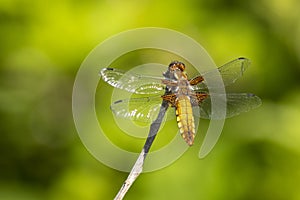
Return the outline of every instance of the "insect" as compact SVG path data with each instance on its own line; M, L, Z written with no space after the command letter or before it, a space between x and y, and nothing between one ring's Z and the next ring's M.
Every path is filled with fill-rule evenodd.
M181 135L187 144L191 146L194 142L194 138L196 133L195 128L195 117L210 119L217 118L223 116L218 116L212 115L211 104L211 97L213 94L208 91L206 78L213 79L216 73L215 70L205 72L191 79L190 80L185 70L186 68L184 63L176 61L170 63L166 71L161 77L130 73L114 68L105 68L101 70L100 74L103 80L112 86L116 88L122 89L132 93L142 95L142 97L119 100L114 102L111 106L113 113L117 116L133 120L149 122L154 119L160 107L163 100L168 102L171 107L175 108L175 114L177 122ZM250 110L259 106L262 103L259 97L250 93L229 93L227 94L215 94L218 96L226 95L226 118L231 117ZM250 64L249 60L245 58L239 58L222 66L217 69L221 76L225 86L229 85L233 83L242 76L244 72ZM198 107L200 111L194 112L193 107Z

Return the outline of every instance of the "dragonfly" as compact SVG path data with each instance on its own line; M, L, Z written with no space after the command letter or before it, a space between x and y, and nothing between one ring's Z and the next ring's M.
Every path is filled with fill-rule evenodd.
M246 112L257 107L261 104L261 99L257 96L251 93L236 93L214 94L209 92L207 84L208 79L214 79L216 75L216 70L209 70L200 74L190 79L186 72L186 67L184 63L179 61L172 61L169 65L161 77L127 72L120 69L112 68L104 68L100 71L100 75L105 82L114 87L135 94L142 95L141 97L118 100L112 103L111 110L116 116L132 120L147 122L152 122L159 110L163 101L168 102L169 106L175 109L175 115L180 133L182 137L189 146L193 145L196 132L195 127L195 117L207 119L213 119L223 116L218 116L212 115L211 102L212 95L223 97L225 94L226 104L226 114L223 118L233 117L241 113ZM250 60L246 58L238 58L216 69L220 74L224 84L223 87L232 84L243 75L244 71L250 66ZM197 112L192 108L198 108Z

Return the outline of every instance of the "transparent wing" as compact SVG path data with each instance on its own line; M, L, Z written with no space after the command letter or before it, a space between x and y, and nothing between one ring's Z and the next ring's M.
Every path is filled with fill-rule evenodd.
M247 93L231 93L227 94L213 94L214 98L218 98L220 100L219 105L215 105L217 109L220 106L224 106L226 103L226 118L232 117L240 114L244 112L247 112L261 105L261 99L257 96L253 94ZM195 113L196 115L199 114L201 118L208 119L222 119L223 117L217 114L215 114L213 118L212 114L211 105L211 100L210 96L209 96L199 103L200 113ZM226 99L226 102L225 102L221 99Z
M225 86L229 85L233 83L239 78L243 75L244 71L250 66L250 60L246 58L239 58L237 59L232 61L214 70L208 71L202 74L204 81L194 86L193 87L194 90L202 90L207 88L207 81L205 80L214 80L218 77L220 72L223 82ZM217 85L211 87L221 87L223 86L219 84L215 84Z
M165 86L166 85L162 84L162 80L165 80L161 77L158 77L142 75L131 73L127 73L124 71L118 69L112 68L105 68L100 71L100 75L104 81L111 85L112 86L121 89L123 89L129 92L139 94L156 94L160 93L165 90Z
M115 102L111 105L111 109L113 112L115 116L141 122L149 123L155 120L159 112L161 106L162 100L161 96L154 96L150 97L132 98L129 99L119 100ZM168 119L174 118L175 116L173 109L168 109L167 113L171 112L168 115ZM173 118L172 116L173 113Z

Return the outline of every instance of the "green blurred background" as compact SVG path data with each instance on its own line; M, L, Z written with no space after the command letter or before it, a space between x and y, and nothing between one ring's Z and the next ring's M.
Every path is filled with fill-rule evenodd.
M251 200L255 199L290 200L300 199L300 55L300 0L259 0L250 1L228 0L194 1L167 0L163 1L137 0L122 1L118 0L94 1L67 0L63 1L13 0L0 0L0 174L0 199L9 200L20 199L24 200L47 199L82 199L87 200L112 199L127 176L127 173L119 172L104 166L89 154L78 137L72 120L71 98L74 79L82 61L92 49L107 37L129 29L148 26L169 28L179 31L192 37L205 47L218 66L243 55L252 60L252 65L233 90L253 92L263 99L263 105L257 109L226 121L224 130L219 141L211 154L201 161L197 157L202 135L197 139L196 144L172 165L156 172L141 175L129 192L125 199L208 199L212 200L235 199ZM136 150L142 148L143 140L138 140ZM159 144L159 135L155 142ZM134 142L130 142L130 146L134 146Z

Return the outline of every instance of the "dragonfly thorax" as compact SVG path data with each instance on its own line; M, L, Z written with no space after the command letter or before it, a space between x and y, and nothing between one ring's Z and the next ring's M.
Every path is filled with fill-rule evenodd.
M188 96L192 94L193 93L190 83L189 85L189 81L186 79L182 79L184 78L177 80L177 85L173 87L172 87L171 91L177 96L186 95Z

